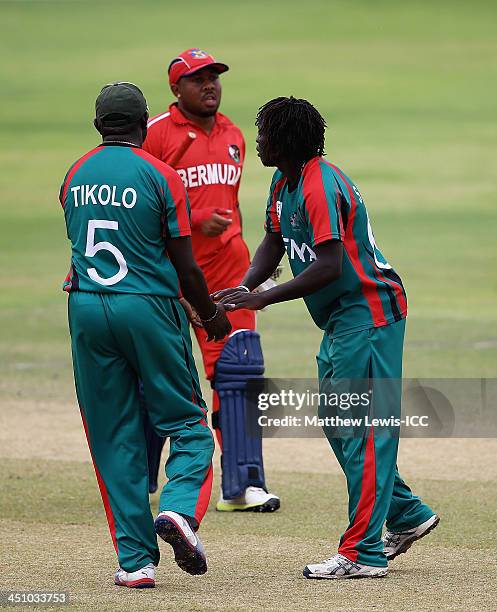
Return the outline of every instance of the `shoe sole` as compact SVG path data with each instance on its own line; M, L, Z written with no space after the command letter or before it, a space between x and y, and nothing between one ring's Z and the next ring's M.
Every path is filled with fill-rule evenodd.
M268 513L277 511L280 507L280 500L276 498L271 498L266 502L262 504L253 505L249 506L233 506L219 501L215 509L220 512L249 512Z
M387 560L391 561L400 555L406 553L415 542L423 538L436 528L440 522L440 517L437 515L435 520L422 534L418 535L414 535L409 539L404 542L401 548L400 548L394 553L390 555L387 555Z
M128 582L122 582L115 580L114 585L124 587L141 589L150 588L155 588L155 581L151 579L146 579L142 580Z
M382 578L386 577L388 572L386 567L384 571L373 574L361 574L335 575L328 575L314 574L306 567L303 571L303 576L308 579L327 580L352 579L367 579Z
M166 542L172 546L177 564L182 570L192 575L201 575L207 573L207 563L205 555L200 549L190 544L181 531L178 525L170 518L157 518L155 522L155 529L157 534Z

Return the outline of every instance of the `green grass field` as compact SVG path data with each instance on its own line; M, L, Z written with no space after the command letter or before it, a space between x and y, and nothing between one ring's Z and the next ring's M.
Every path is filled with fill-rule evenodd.
M398 3L391 1L227 2L188 2L0 1L1 96L0 101L0 454L2 458L0 510L0 589L68 589L75 609L137 610L154 609L259 609L494 610L497 593L495 570L496 440L403 441L399 466L444 519L438 531L398 561L386 581L323 584L301 579L302 566L330 555L345 524L345 485L324 441L274 440L267 445L269 483L282 497L282 511L272 516L220 516L210 509L202 530L212 565L207 577L193 580L179 571L165 552L159 575L161 586L152 593L116 592L110 581L115 560L75 404L66 317L66 297L60 289L70 255L57 190L69 164L99 141L92 125L94 99L103 83L119 79L135 81L146 93L152 115L163 111L170 102L165 69L171 57L188 46L203 46L232 67L224 77L223 111L245 131L248 156L241 192L246 237L253 250L262 234L263 212L271 171L260 166L254 150L256 108L273 96L291 94L311 100L328 120L327 155L356 181L367 203L378 243L406 283L410 306L404 370L407 376L497 377L497 176L495 169L497 138L497 5L491 0ZM270 377L314 376L314 358L320 338L300 302L271 308L258 319Z

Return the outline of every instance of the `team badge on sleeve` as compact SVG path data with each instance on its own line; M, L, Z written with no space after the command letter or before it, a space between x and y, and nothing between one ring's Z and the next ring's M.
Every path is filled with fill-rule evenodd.
M236 145L229 145L228 147L228 151L230 156L236 163L240 163L240 150L238 146Z

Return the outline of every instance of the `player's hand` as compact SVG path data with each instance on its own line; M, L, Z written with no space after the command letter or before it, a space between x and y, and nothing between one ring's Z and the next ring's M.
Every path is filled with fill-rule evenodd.
M213 340L218 341L222 339L231 332L232 327L226 315L224 306L219 302L216 306L216 313L213 319L207 320L202 320L203 326L207 333L207 340L209 341Z
M179 300L186 314L189 321L193 326L201 328L203 325L200 318L198 314L191 304L184 298L180 298Z
M236 287L226 288L222 290L212 293L210 297L216 302L223 300L223 298L227 297L232 294L237 293L241 291L245 291L246 290L240 287L242 286L238 286Z
M200 228L203 234L209 237L215 237L223 233L233 222L231 217L232 209L222 209L216 208L210 217L202 222Z
M238 289L237 291L222 298L220 304L222 304L226 311L233 311L241 309L260 310L268 306L268 302L264 294L266 292L256 293L249 293L243 290Z

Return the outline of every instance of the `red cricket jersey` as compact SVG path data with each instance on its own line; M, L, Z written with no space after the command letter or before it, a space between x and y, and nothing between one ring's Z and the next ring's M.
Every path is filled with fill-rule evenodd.
M239 187L245 154L245 142L241 131L225 116L218 112L212 131L208 134L184 116L178 108L177 103L172 103L168 111L149 120L147 137L142 148L167 164L190 132L195 132L196 138L174 166L186 186L191 206L192 243L195 258L201 267L209 266L227 243L234 237L241 234L241 225L238 198ZM200 226L201 222L211 216L212 212L216 209L231 209L233 222L226 231L216 237L208 237L201 233Z

